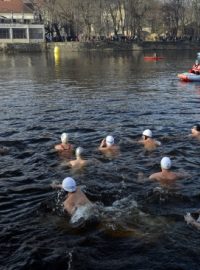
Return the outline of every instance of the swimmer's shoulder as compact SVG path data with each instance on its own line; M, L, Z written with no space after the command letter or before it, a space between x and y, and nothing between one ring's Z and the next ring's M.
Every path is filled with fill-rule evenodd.
M157 181L162 180L162 179L161 175L162 177L161 172L156 172L158 173L154 173L148 177L150 178L148 179L155 180L159 180Z

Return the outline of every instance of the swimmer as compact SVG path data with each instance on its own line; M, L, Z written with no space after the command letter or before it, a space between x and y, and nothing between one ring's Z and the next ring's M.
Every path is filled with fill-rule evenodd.
M54 149L60 152L64 152L63 151L70 153L69 152L71 153L73 149L73 146L68 142L69 138L68 134L66 133L62 133L61 136L61 144L55 145Z
M111 137L110 135L108 136L104 139L102 141L98 149L103 153L107 155L115 155L119 154L119 146L118 146L114 143L114 139L112 135Z
M171 161L169 157L163 157L160 164L161 164L161 172L156 173L152 174L149 178L150 179L161 181L165 180L170 181L174 181L183 177L183 175L170 171L171 165Z
M64 202L64 208L68 214L72 216L76 211L79 207L86 206L90 207L93 205L92 203L81 190L79 186L78 188L74 179L70 177L66 177L61 184L56 185L54 184L50 185L54 188L61 188L65 191L67 192L67 196Z
M198 124L192 127L190 136L196 138L200 139L200 125Z
M162 144L158 141L153 139L152 136L152 131L150 129L146 129L145 131L144 129L142 136L142 140L138 140L140 141L137 143L143 144L146 150L147 150L151 151L156 149L156 147L161 145Z
M83 159L82 154L83 156L84 149L82 147L78 147L76 150L75 155L76 153L76 158L77 159L73 160L70 161L66 164L73 168L81 168L87 165L88 164L88 160Z
M194 219L190 213L187 213L184 217L184 218L187 223L187 224L191 224L192 225L198 229L200 229L200 214L199 217L196 219Z

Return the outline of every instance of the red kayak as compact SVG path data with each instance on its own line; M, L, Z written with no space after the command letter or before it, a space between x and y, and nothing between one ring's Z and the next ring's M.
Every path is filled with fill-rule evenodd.
M145 55L144 60L151 61L157 61L163 59L164 59L164 57L152 56L146 56Z

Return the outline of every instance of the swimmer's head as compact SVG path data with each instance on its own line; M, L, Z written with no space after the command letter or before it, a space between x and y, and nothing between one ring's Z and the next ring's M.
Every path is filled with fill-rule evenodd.
M62 183L62 187L65 191L70 192L75 192L77 187L76 188L76 183L74 179L70 177L66 177L63 181Z
M112 146L114 144L114 140L113 136L109 135L106 137L106 142L107 146Z
M147 129L143 131L142 135L147 137L152 138L152 131L149 129Z
M77 147L79 148L76 148L76 156L82 156L82 155L84 151L85 150L81 147Z
M163 157L160 164L161 164L161 168L166 170L170 169L172 164L171 165L171 161L169 157Z
M65 144L68 142L69 137L67 133L62 133L61 136L61 141L64 145Z
M200 125L198 124L195 125L195 127L194 125L192 129L194 129L199 132L200 132Z

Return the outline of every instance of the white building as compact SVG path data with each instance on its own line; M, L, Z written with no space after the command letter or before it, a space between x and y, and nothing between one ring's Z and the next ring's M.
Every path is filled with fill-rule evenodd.
M35 17L34 10L32 9L21 0L0 0L0 43L27 43L40 42L44 42L45 38L45 33L44 24L35 24Z

